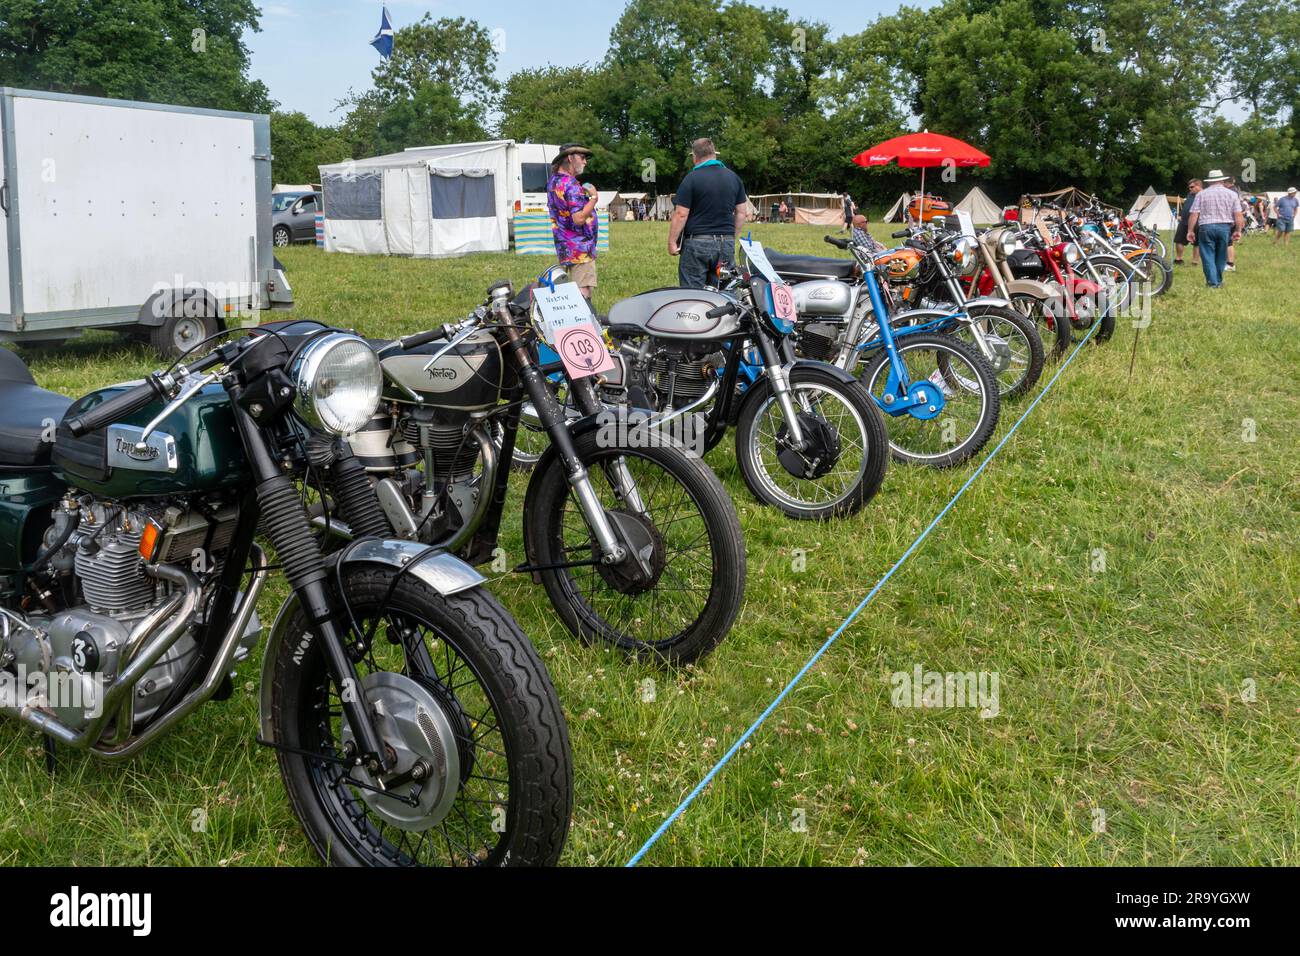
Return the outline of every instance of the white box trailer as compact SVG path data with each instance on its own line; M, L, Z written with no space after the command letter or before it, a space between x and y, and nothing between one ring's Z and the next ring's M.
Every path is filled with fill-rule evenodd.
M271 236L271 188L269 116L22 90L0 88L0 148L4 157L0 205L5 217L0 263L0 340L49 342L70 338L89 328L117 329L151 339L162 352L175 354L228 324L244 323L259 310L292 305L292 292L274 257Z

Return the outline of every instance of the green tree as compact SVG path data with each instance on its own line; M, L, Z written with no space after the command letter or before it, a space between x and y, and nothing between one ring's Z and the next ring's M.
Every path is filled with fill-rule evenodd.
M318 126L301 112L276 112L271 113L270 126L273 158L272 175L275 182L298 184L317 182L319 178L318 166L352 158L349 140L337 129Z
M19 87L211 108L265 112L274 106L263 83L248 78L248 51L241 39L246 30L258 30L258 10L251 0L10 0L0 1L0 83Z
M486 117L497 105L500 88L495 78L496 53L490 32L474 21L463 18L441 18L434 20L426 13L418 22L396 30L392 58L381 62L372 72L373 88L362 93L351 92L339 105L349 108L341 127L355 157L400 151L406 147L484 138Z

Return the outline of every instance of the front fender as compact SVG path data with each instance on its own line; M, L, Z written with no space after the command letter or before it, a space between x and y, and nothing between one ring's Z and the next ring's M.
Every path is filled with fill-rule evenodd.
M1020 293L1030 295L1036 298L1046 300L1057 294L1053 288L1053 284L1038 280L1019 278L1007 282L1008 293L1013 294Z
M963 306L967 311L980 307L997 308L1011 308L1012 304L1010 300L995 296L981 296L967 299Z
M815 369L845 384L860 384L858 379L850 373L832 364L812 359L800 359L787 367L787 373L791 373L798 369ZM737 418L743 413L749 403L765 399L771 392L770 380L764 375L746 391L739 406ZM938 310L933 310L942 315L948 315Z
M434 552L421 559L407 572L444 596L459 593L482 585L487 579L474 568L454 555L446 552ZM327 557L331 581L334 577L334 566L340 556L346 555L345 566L364 565L388 567L396 570L405 567L422 553L429 551L429 546L418 542L394 539L367 539ZM299 604L297 595L291 592L277 613L264 652L259 700L259 719L263 740L274 740L271 722L271 702L274 662L287 635L288 625Z

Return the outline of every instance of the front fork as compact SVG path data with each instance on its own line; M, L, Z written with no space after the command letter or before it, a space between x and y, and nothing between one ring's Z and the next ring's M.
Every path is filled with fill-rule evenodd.
M254 490L260 511L262 524L308 619L311 631L323 648L329 672L339 690L344 714L355 734L358 760L375 776L391 769L393 761L375 726L359 676L349 652L346 634L337 624L338 609L327 585L328 570L295 485L280 469L262 428L242 406L236 389L232 394L235 419L253 474Z
M527 342L515 324L509 310L508 297L503 297L500 302L494 302L494 309L509 346L513 350L520 379L542 425L555 447L581 511L599 546L602 564L620 564L628 555L594 489L589 475L576 450L563 408L547 385L545 377L534 360ZM583 414L594 414L602 408L589 378L570 380L569 388Z
M790 445L794 450L803 451L807 444L794 404L794 399L785 367L771 341L761 330L756 337L758 347L765 366L764 373L767 378L787 424Z

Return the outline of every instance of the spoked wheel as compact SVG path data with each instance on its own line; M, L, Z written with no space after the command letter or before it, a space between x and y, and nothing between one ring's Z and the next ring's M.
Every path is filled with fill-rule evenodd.
M1134 256L1128 260L1139 273L1145 273L1147 278L1143 280L1140 274L1135 278L1142 287L1143 292L1152 296L1161 296L1172 286L1173 276L1173 268L1166 260L1152 252Z
M890 412L900 401L888 354L883 349L871 357L860 377L884 415L892 453L896 460L935 467L948 467L967 461L987 443L997 424L1001 401L992 368L978 354L952 336L925 334L905 335L897 339L897 351L906 368L914 396L928 387L926 403L917 406L916 412Z
M1001 396L1009 398L1021 396L1031 389L1040 378L1045 358L1043 342L1034 321L1012 308L984 306L972 311L972 316L977 316L981 329L986 336L1006 343L1010 356L1004 368L995 372ZM973 333L963 324L958 331L958 337L972 349L978 351Z
M1090 256L1091 262L1097 271L1104 294L1095 302L1085 295L1076 299L1076 311L1080 320L1079 327L1085 331L1099 320L1101 324L1093 336L1094 341L1100 342L1108 340L1113 335L1117 315L1129 308L1138 292L1138 284L1133 266L1125 260L1114 256Z
M572 633L590 642L607 642L638 658L684 664L706 655L725 637L740 610L744 591L746 559L738 517L728 494L712 471L699 459L668 438L649 430L637 447L600 441L601 431L589 431L575 437L576 450L589 475L592 488L628 557L618 564L606 565L594 531L589 527L557 454L546 454L530 484L524 510L524 532L528 557L562 620Z
M1021 292L1011 294L1012 306L1021 314L1034 321L1039 331L1040 339L1049 350L1052 358L1059 358L1068 350L1071 340L1071 335L1068 319L1060 319L1049 306L1048 302L1030 294Z
M362 686L377 715L377 729L397 761L383 781L345 760L353 735L318 641L311 638L303 610L296 606L274 664L271 717L281 771L291 803L315 849L327 863L343 865L550 865L557 861L564 844L572 803L572 770L567 731L560 704L543 663L509 614L480 588L444 598L411 574L401 575L394 589L391 569L355 568L344 571L345 588L358 629L374 636L358 666Z
M735 430L736 455L745 483L756 497L793 518L822 519L856 512L878 492L888 463L886 427L869 395L856 382L850 383L819 367L796 365L789 374L793 405L805 446L796 449L791 430L775 394L766 388L752 396L742 409Z

